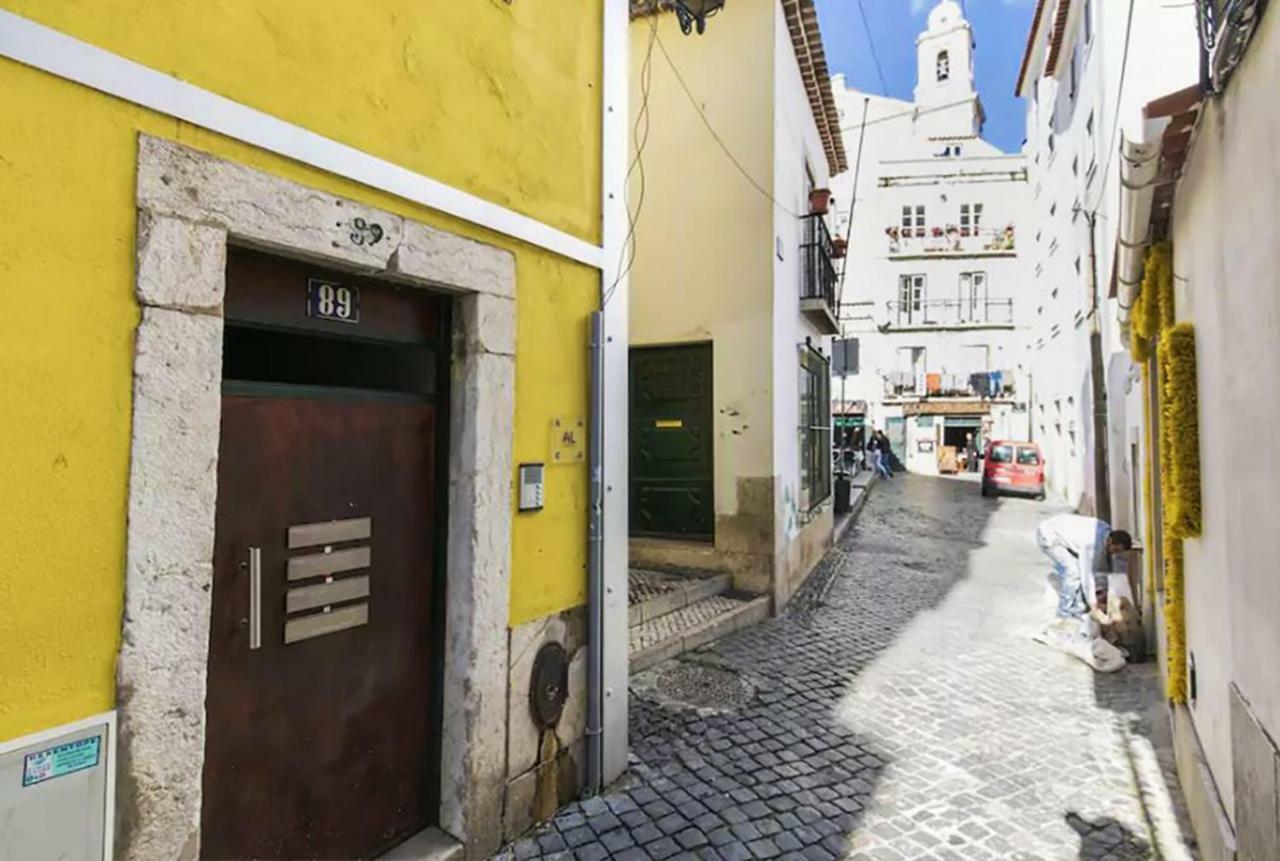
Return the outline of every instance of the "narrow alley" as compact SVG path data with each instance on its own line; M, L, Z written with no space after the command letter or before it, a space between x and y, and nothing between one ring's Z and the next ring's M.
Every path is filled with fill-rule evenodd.
M632 759L628 777L601 797L574 804L502 857L652 858L1057 859L1185 859L1197 857L1185 834L1155 663L1132 665L1114 676L1097 675L1083 664L1030 641L1052 613L1032 530L1053 506L1017 499L987 500L969 480L905 476L878 485L858 526L830 555L782 617L752 627L632 678Z

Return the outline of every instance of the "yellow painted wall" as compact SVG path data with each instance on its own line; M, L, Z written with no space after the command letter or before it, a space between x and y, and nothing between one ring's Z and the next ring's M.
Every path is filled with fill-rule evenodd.
M515 459L546 460L551 417L586 415L586 319L598 302L598 272L356 185L0 58L0 289L0 586L0 741L112 708L122 600L134 332L140 315L133 297L135 230L134 185L138 132L165 136L277 175L511 249L517 253L518 309ZM474 2L379 3L379 11L360 16L350 4L250 3L218 4L0 0L0 6L18 12L540 218L588 239L597 238L599 217L599 12L557 4ZM568 466L548 470L546 511L517 518L513 531L512 625L585 601L586 469Z
M0 0L1 7L80 39L544 221L588 240L599 240L601 24L602 0L551 2L544 0L378 0L371 2L295 0Z
M773 278L774 226L772 204L746 180L713 139L662 53L663 46L713 127L744 169L766 190L774 186L775 0L735 0L714 17L703 36L683 36L672 13L657 16L660 46L654 46L649 104L651 128L643 159L648 178L636 231L637 253L631 277L631 346L713 341L715 429L715 491L717 515L738 511L738 478L772 477ZM631 23L631 109L634 116L642 106L641 71L649 48L652 18L641 18ZM639 189L634 181L631 189L633 201Z

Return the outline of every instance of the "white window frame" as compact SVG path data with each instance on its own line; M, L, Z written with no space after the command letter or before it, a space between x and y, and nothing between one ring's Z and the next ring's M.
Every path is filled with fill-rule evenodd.
M924 274L916 273L899 275L898 308L898 325L923 322L927 290L927 279Z
M961 272L959 276L959 318L961 322L988 322L989 285L987 272L983 271Z

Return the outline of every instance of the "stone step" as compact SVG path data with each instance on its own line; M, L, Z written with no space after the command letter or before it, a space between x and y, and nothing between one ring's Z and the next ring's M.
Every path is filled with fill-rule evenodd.
M730 589L732 577L728 574L690 575L644 569L632 569L629 574L629 626L634 627L680 609L705 598L724 593Z
M630 669L634 673L717 639L746 626L766 619L769 615L770 601L769 597L727 593L703 598L673 611L656 617L630 628Z

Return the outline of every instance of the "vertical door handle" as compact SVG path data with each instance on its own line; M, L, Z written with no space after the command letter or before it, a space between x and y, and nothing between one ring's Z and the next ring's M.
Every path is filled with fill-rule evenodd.
M249 547L249 649L254 650L259 649L261 645L261 547Z

